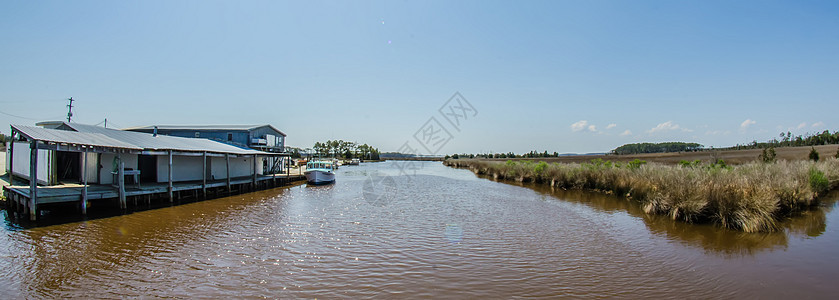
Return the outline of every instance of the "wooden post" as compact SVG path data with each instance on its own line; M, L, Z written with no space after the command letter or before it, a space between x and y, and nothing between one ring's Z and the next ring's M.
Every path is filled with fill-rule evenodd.
M124 169L124 163L121 158L121 154L117 155L119 161L118 166L117 174L118 178L118 188L119 200L120 208L123 210L127 209L126 196L125 190Z
M83 175L84 179L83 180L84 186L82 192L82 198L81 207L82 215L86 217L87 211L87 198L88 180L87 173L88 169L87 165L88 155L88 148L86 145L83 155L84 155L83 164Z
M225 153L226 165L226 172L227 190L229 194L231 192L231 188L230 169L230 157L229 153Z
M31 151L30 156L30 196L29 205L30 221L36 221L38 216L37 201L37 159L38 157L37 140L30 140L30 147Z
M168 153L168 195L170 203L174 202L174 196L173 191L174 193L173 182L173 154L172 150L169 150Z
M203 159L202 176L202 194L206 199L206 195L207 175L207 153L205 150L202 155Z
M11 135L11 139L9 147L10 150L9 155L9 173L8 171L9 179L9 187L13 186L14 168L13 170L14 162L14 147L16 131L12 129Z
M255 153L253 156L253 170L252 187L255 191L256 190L257 184L257 156Z

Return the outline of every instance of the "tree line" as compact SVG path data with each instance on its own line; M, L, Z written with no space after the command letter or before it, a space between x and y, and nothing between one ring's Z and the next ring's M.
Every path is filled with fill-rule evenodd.
M754 141L747 144L738 144L734 146L714 149L717 150L767 149L768 148L824 145L835 144L839 144L839 131L831 132L826 130L820 133L808 133L801 135L793 136L791 132L781 132L777 138L764 142L760 142ZM706 150L703 145L697 143L679 142L666 142L662 143L639 143L625 144L609 152L612 154L629 154L694 151L701 151ZM489 153L473 154L465 153L446 155L445 159L454 158L535 158L556 157L561 156L556 152L550 153L547 151L540 152L536 151L532 151L522 154L517 154L512 152L502 153ZM768 159L773 153L767 152L765 155ZM774 152L773 148L770 152Z
M779 133L779 138L774 138L771 140L764 142L753 141L747 144L738 144L734 146L726 148L719 148L725 150L756 149L774 147L786 147L809 146L839 144L839 131L835 131L832 133L825 129L822 133L807 133L803 135L794 136L789 132L783 132Z
M622 145L611 151L614 154L629 154L652 153L672 152L693 151L701 150L703 146L697 143L675 142L664 142L662 143L635 143Z
M554 157L558 157L561 155L557 152L549 153L548 151L540 152L534 150L527 153L521 154L515 154L514 152L502 153L493 153L471 154L466 153L447 155L446 154L445 159L454 158L452 159L465 158L529 158L537 158Z
M341 140L329 140L325 142L316 142L312 148L313 154L320 157L333 157L343 159L348 159L357 158L369 160L380 160L380 153L378 149L366 144L358 144L354 142L350 142ZM301 158L304 153L302 149L291 147L287 147L293 158Z

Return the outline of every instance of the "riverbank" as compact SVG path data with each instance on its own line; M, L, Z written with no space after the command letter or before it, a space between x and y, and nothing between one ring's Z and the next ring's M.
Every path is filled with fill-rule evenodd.
M521 182L534 182L566 189L582 189L602 191L619 195L639 202L646 213L668 215L671 219L694 223L715 223L722 227L747 232L768 232L777 230L779 220L817 204L820 196L839 186L839 160L831 157L818 162L804 161L781 161L769 164L753 162L735 166L727 166L719 164L700 164L670 165L640 161L616 163L599 159L586 163L553 163L526 161L499 161L472 159L445 160L444 164L451 167L466 168L479 175L486 175L497 180L513 180Z
M608 160L616 162L628 162L637 159L665 164L678 164L681 160L692 161L699 160L705 163L722 159L729 165L736 165L748 163L756 161L761 153L763 149L745 149L743 150L706 150L691 152L677 152L634 154L617 155L609 154L585 155L572 155L555 157L535 158L512 158L513 161L523 160L552 162L563 163L584 163L589 162L594 159L599 159ZM787 160L791 161L800 160L807 160L810 151L813 147L819 152L822 157L834 156L839 149L839 145L820 145L816 146L786 147L779 147L775 148L777 160ZM511 158L493 158L486 160L505 162Z

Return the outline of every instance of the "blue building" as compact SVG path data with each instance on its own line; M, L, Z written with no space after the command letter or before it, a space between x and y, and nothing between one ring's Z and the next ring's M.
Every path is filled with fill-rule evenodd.
M287 135L271 125L266 124L264 125L156 125L123 129L125 130L171 136L208 139L242 147L268 152L275 152L280 153L284 152L284 142Z

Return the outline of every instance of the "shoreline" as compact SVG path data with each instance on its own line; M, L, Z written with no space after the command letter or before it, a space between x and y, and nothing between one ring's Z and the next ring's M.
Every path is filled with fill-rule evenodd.
M508 180L520 182L532 182L567 189L598 191L614 194L636 202L648 214L668 215L671 219L691 223L712 223L724 228L746 232L770 232L779 230L779 220L819 205L819 197L839 187L839 160L831 157L818 162L804 161L779 161L775 163L749 163L736 166L714 165L683 166L640 162L632 163L614 162L597 159L589 163L547 163L543 161L537 163L529 160L504 162L495 160L469 159L445 160L443 164L450 167L468 169L478 175L485 175L499 181Z

